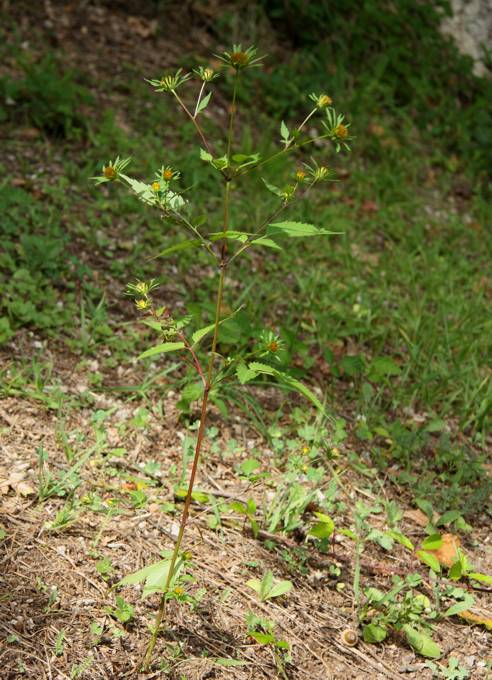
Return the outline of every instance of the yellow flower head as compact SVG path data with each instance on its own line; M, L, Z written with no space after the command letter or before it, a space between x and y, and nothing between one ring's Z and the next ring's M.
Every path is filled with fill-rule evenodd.
M178 586L174 590L175 594L179 596L184 594L184 589Z
M160 183L156 181L154 181L151 186L152 186L153 191L158 192L160 189Z
M302 182L305 178L306 173L301 169L298 169L296 172L295 177L297 181Z
M230 61L232 65L237 68L242 67L248 65L250 59L248 54L242 51L233 52L230 56Z
M170 168L166 168L163 172L163 178L165 181L169 181L173 179L174 173L172 169Z
M323 94L318 97L317 104L318 108L322 109L332 104L332 98L325 94Z
M136 306L139 311L143 311L149 308L151 303L149 299L140 299L135 301Z
M210 68L205 68L203 71L202 75L204 82L208 82L213 79L214 75L214 70Z
M348 129L344 124L340 123L335 128L333 132L334 136L338 139L343 139L347 138L348 134Z
M267 350L273 353L277 352L279 348L279 343L275 340L274 340L267 344Z
M103 170L104 177L109 180L115 179L117 175L116 171L114 167L110 165L111 166L105 166Z

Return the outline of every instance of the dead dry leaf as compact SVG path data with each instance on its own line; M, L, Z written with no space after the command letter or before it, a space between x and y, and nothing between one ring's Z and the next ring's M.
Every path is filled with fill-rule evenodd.
M429 520L425 514L419 509L415 509L411 510L404 511L404 518L405 518L413 522L419 526L424 527L429 523Z

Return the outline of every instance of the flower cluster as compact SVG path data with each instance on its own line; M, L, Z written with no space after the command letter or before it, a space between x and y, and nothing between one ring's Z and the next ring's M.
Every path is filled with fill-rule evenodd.
M135 305L139 311L147 311L151 310L153 304L151 294L150 296L151 291L158 287L158 282L154 279L147 282L138 280L134 283L127 284L127 289L125 293L130 296L135 298Z

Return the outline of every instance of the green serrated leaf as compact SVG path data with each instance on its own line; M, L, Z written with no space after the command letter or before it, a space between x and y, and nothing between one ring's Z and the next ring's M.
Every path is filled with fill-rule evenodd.
M154 256L151 259L162 257L178 252L188 250L193 248L197 248L203 245L202 241L199 239L186 239L175 244L165 249Z
M145 358L168 352L177 351L183 349L185 346L184 342L166 342L151 348L140 355L138 357L139 360Z
M282 250L284 249L280 246L273 240L266 237L261 237L251 241L250 246L260 246L267 247L278 250Z
M236 369L236 374L240 383L245 384L256 377L257 377L258 373L254 371L247 367L244 363L240 363Z
M280 129L280 133L281 137L284 141L288 141L290 136L289 131L283 120L281 123Z
M262 633L254 631L249 633L250 636L255 639L258 643L263 644L271 644L275 642L275 638L272 634Z
M311 224L299 222L287 221L285 222L281 222L273 223L268 226L267 233L269 235L283 235L291 237L304 237L340 234L344 232L335 232L318 228Z
M443 526L452 522L453 522L461 516L460 512L456 510L451 510L442 514L439 518L436 523L436 527Z
M285 198L285 192L283 191L278 187L268 182L263 178L261 178L266 187L270 192L279 197L284 198Z
M210 100L212 92L209 92L206 96L202 98L196 110L196 114L197 114L203 111L207 106Z

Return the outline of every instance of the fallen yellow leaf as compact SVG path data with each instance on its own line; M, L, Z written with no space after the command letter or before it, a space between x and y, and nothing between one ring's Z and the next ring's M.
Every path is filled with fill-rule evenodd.
M425 549L425 552L435 556L441 565L450 568L459 558L460 538L452 534L442 534L442 542L440 547L436 549Z
M457 615L471 624L484 625L487 630L492 630L492 617L476 614L470 611L463 611Z

